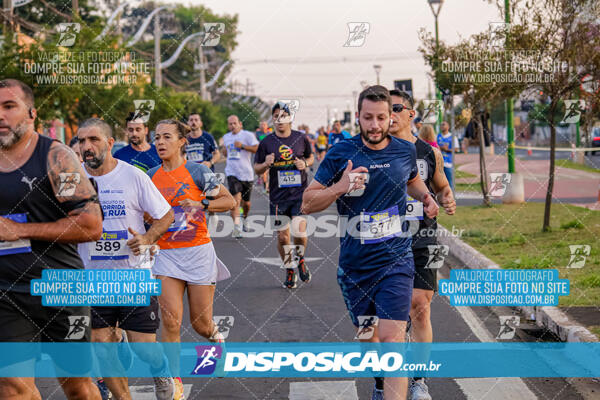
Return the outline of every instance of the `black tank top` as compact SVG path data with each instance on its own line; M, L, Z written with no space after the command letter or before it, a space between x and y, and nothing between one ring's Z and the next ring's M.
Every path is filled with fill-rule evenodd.
M417 164L420 176L426 185L429 191L432 192L431 183L435 172L436 164L435 154L432 147L427 143L418 138L415 143L417 160ZM423 218L420 222L418 231L413 237L413 248L422 248L432 244L436 244L437 222L435 218L431 219L424 214Z
M26 221L36 223L53 222L66 217L70 210L62 205L57 199L52 188L47 172L47 158L53 140L39 134L37 145L30 159L20 168L14 171L6 173L0 172L0 215L4 216L9 214L15 218L26 218ZM43 269L83 269L83 264L77 252L76 245L62 243L31 240L31 251L27 251L22 245L15 249L7 249L8 242L0 242L0 289L18 292L30 292L30 279L39 279Z

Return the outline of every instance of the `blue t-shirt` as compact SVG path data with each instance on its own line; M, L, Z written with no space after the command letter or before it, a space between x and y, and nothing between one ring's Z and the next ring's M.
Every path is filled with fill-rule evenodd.
M141 152L133 149L131 145L122 148L115 152L114 157L134 166L145 172L154 167L161 164L162 162L153 143L149 150Z
M443 145L447 145L450 152L442 151L443 158L444 162L444 167L449 168L453 167L452 166L452 152L451 154L452 146L452 135L450 134L449 136L445 138L442 134L443 133L438 133L437 138L437 142L440 147Z
M340 180L349 159L353 164L353 169L363 166L369 170L367 183L363 192L359 191L341 196L337 201L338 214L348 217L348 224L345 235L340 239L341 245L339 263L341 268L351 270L365 270L394 264L411 249L411 238L409 233L401 234L390 229L399 218L402 223L406 210L406 183L418 175L415 144L392 137L386 149L375 151L364 145L361 136L358 135L350 139L341 141L329 151L320 165L314 179L325 186L330 186ZM372 229L376 229L375 234L386 233L383 237L368 236ZM384 230L376 231L384 226Z
M342 140L352 138L352 136L349 132L345 131L343 131L339 133L332 132L329 134L328 143L333 146Z
M197 163L201 163L205 161L211 161L213 156L213 152L217 149L217 145L214 138L210 133L203 131L203 133L200 137L196 138L188 137L188 144L186 147L187 160ZM210 168L214 173L214 165Z

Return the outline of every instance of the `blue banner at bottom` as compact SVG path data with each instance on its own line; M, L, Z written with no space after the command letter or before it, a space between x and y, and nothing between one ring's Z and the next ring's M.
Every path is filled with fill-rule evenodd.
M600 377L600 343L594 343L398 343L242 343L0 343L0 377L33 376L37 377L114 376L141 377L164 376L197 377L358 377L383 376L464 377Z

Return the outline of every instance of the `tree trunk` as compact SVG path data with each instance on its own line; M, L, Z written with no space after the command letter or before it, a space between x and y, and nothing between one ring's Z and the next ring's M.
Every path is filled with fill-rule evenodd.
M478 134L479 142L479 152L480 174L480 184L483 197L483 204L487 206L491 206L490 199L488 193L488 187L487 170L485 160L485 143L484 138L482 118L483 114L478 112L475 117Z
M556 137L556 129L554 121L554 112L557 104L552 100L549 110L550 138L550 162L549 175L545 202L543 226L542 231L546 232L550 230L550 222L551 206L552 202L554 181L555 169L555 159Z

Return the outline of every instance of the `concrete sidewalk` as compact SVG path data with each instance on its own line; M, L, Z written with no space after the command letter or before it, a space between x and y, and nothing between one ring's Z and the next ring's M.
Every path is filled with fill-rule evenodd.
M560 167L556 167L554 184L553 197L562 201L573 199L594 199L598 197L600 181L600 173L596 173ZM515 170L523 175L526 200L541 200L545 199L550 162L549 160L523 160L515 158ZM455 157L458 170L474 174L477 178L466 178L458 179L456 183L479 183L479 154L456 154ZM508 171L507 159L506 155L494 155L486 154L487 173L502 173ZM592 202L589 206L595 206ZM580 201L578 205L583 205Z

